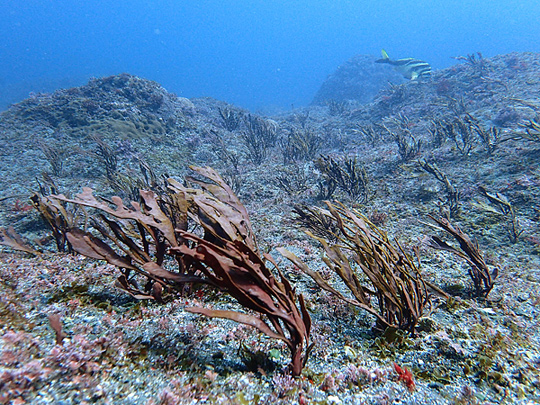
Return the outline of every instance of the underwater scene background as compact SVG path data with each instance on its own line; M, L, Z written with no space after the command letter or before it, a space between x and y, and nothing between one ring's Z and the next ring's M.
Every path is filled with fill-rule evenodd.
M27 97L30 92L43 92L83 84L90 78L127 72L158 82L170 91L185 97L210 96L252 110L271 108L288 109L308 104L322 81L344 61L357 54L379 55L382 47L394 58L413 57L428 61L436 69L451 66L453 57L480 51L487 57L515 51L537 51L540 46L540 28L536 19L540 12L540 4L533 0L483 0L466 3L457 0L351 1L346 0L244 1L240 0L158 1L139 0L110 2L99 0L89 2L61 0L55 1L18 1L1 0L0 34L4 40L0 43L0 108Z
M540 38L537 2L375 2L342 1L24 2L1 3L0 114L0 404L500 404L540 404Z

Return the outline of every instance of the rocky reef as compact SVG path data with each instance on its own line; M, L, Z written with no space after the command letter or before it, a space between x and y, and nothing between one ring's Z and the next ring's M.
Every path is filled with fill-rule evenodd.
M126 74L91 80L87 85L33 96L0 113L0 240L3 246L0 255L0 403L113 403L117 404L258 403L371 404L394 403L456 404L533 403L540 401L539 255L540 189L540 53L514 53L486 59L480 53L461 57L453 67L433 72L429 80L386 83L395 73L361 55L350 60L328 78L310 106L267 118L211 98L185 99L169 93L157 83ZM264 301L245 301L251 290ZM277 302L289 304L289 312L272 306Z
M352 58L340 66L336 71L329 75L323 83L314 97L312 103L314 105L324 105L329 102L335 101L340 102L349 101L353 102L366 103L372 102L378 92L384 88L390 83L395 84L401 84L405 81L400 74L396 72L389 66L374 63L377 58L366 55L357 55Z

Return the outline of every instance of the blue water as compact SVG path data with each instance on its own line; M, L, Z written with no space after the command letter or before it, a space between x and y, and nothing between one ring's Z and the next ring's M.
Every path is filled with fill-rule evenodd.
M170 91L186 97L212 96L253 110L297 107L308 104L322 82L338 66L356 54L378 54L383 46L392 57L413 57L427 60L436 69L456 63L451 57L480 51L487 57L514 51L540 51L540 0L484 0L467 2L460 0L368 0L179 0L175 1L111 0L0 0L0 108L28 96L29 92L52 91L56 88L84 84L88 78L127 72L157 81Z

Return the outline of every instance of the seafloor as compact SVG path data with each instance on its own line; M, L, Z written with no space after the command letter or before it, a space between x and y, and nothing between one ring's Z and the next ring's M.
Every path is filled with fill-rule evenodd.
M434 72L429 82L410 82L382 89L371 103L327 99L325 105L307 107L272 117L260 117L211 98L188 100L167 92L159 85L127 74L92 80L85 86L32 96L0 114L0 220L5 244L14 230L40 253L29 254L3 246L0 256L0 404L179 404L202 403L245 404L295 403L308 404L540 404L540 230L540 54L516 53L487 59L471 54L450 68ZM313 322L311 340L316 343L301 376L293 379L285 371L290 358L286 345L244 325L184 312L186 304L243 310L227 294L197 286L189 293L167 296L163 305L150 300L139 301L113 286L119 272L114 266L78 255L58 252L50 230L28 199L35 192L57 191L72 196L91 186L99 196L131 198L128 188L148 170L182 180L191 165L213 167L229 182L247 208L260 246L274 256L299 293L303 294ZM327 293L278 254L275 248L284 246L339 286L323 263L320 245L304 233L292 210L296 205L321 206L325 197L356 208L410 252L416 247L423 277L449 297L434 292L413 337L403 333L378 334L373 328L375 318ZM434 233L455 246L452 239L427 225L429 214L446 217L477 241L489 267L500 269L488 298L474 297L468 262L450 252L429 249L421 240ZM319 156L344 164L354 158L368 180L355 192L341 187L328 194ZM260 122L276 138L261 146L247 136ZM395 371L394 363L411 370L415 384L407 386ZM64 338L57 342L50 317L59 317ZM508 203L506 211L494 205L482 190ZM437 168L439 172L422 169L422 162Z

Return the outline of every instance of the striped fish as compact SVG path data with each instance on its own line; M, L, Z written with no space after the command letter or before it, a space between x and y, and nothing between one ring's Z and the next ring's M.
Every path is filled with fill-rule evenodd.
M377 60L376 59L376 63L387 63L394 66L396 71L400 72L404 77L411 80L415 80L424 79L429 77L431 72L431 66L427 62L420 60L412 58L406 58L394 60L390 59L388 55L385 50L382 50L382 58Z

